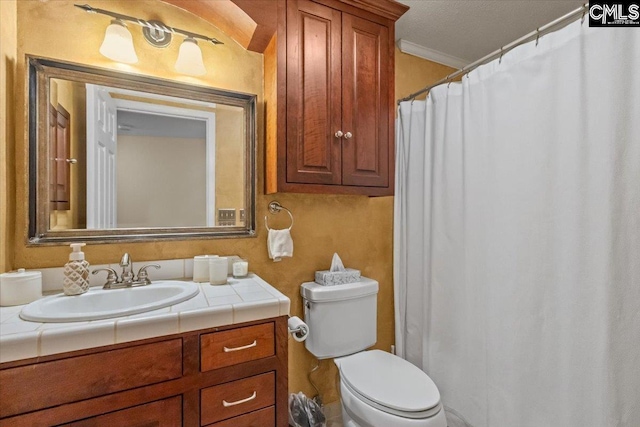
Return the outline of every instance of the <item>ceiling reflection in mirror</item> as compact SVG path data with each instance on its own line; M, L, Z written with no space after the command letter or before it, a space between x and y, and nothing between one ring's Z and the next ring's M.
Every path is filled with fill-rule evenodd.
M38 86L37 91L30 89L30 119L40 135L30 148L31 159L38 164L34 193L38 193L32 215L40 231L35 231L35 239L72 241L76 237L114 237L150 235L175 237L175 233L202 235L213 231L252 235L255 156L255 96L215 90L209 95L199 87L141 77L133 81L129 75L115 76L116 72L104 71L107 75L88 75L86 67L55 63L31 58L39 64L31 69L39 76L30 79L30 85Z

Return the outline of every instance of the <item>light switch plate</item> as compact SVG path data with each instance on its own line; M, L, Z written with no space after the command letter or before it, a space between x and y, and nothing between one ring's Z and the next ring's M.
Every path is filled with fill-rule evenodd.
M236 210L233 208L225 208L223 209L218 209L218 226L236 226Z

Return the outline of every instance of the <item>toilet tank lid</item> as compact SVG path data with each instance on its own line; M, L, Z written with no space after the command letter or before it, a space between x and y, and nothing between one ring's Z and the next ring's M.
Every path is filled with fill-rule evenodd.
M369 278L361 277L359 282L330 286L324 286L314 282L306 282L301 285L301 294L304 299L309 301L316 302L333 301L356 298L372 295L378 293L378 282Z

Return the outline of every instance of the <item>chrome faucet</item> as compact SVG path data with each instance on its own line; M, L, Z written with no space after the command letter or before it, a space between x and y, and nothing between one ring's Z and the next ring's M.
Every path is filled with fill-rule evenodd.
M128 253L124 253L119 264L122 269L121 281L125 286L129 286L133 284L134 278L133 267L133 263L129 254Z
M92 272L94 275L102 271L107 271L108 273L106 282L103 287L103 289L109 289L147 285L152 283L148 276L147 268L152 267L158 269L162 268L157 264L147 264L140 268L137 275L134 275L133 264L132 260L129 254L125 253L122 257L119 264L122 269L122 273L119 279L117 273L113 268L103 268L97 269Z

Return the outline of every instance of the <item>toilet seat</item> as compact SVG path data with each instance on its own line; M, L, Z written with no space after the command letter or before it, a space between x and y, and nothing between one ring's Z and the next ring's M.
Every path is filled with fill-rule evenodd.
M432 417L420 419L413 419L388 413L378 409L368 404L355 395L341 381L340 386L343 423L345 427L440 427L446 427L447 423L444 410L441 403L438 405L439 411Z
M384 412L406 418L415 419L422 419L432 417L441 410L439 391L428 375L411 363L389 353L378 350L370 350L334 360L340 371L341 380L346 388L359 399L371 406Z
M378 403L368 398L352 388L348 382L343 381L343 386L353 394L358 399L362 401L366 404L383 412L400 417L414 419L416 420L429 418L437 414L441 409L440 404L426 411L414 411L410 412L406 411L401 411Z

